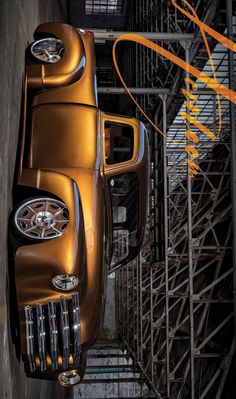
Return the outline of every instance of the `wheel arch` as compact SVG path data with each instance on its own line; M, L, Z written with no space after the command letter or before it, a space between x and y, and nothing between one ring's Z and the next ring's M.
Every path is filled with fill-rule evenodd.
M17 206L19 203L27 199L27 198L39 196L42 197L52 197L52 198L57 200L63 202L62 198L61 198L55 194L50 191L43 190L35 187L24 185L18 185L14 188L13 195L13 207Z

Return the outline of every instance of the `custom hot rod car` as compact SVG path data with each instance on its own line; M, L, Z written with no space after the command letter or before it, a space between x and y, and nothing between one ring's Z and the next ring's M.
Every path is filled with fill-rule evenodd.
M10 218L10 235L14 250L16 294L20 328L20 348L27 375L35 378L56 379L64 386L74 385L82 379L86 364L86 352L94 343L98 335L103 313L106 280L108 272L132 260L139 252L143 239L146 215L148 171L148 141L144 125L136 119L106 114L99 110L97 102L93 32L77 30L68 25L60 23L46 23L39 26L34 33L34 42L26 49L26 68L22 118L21 138L18 153L15 205Z

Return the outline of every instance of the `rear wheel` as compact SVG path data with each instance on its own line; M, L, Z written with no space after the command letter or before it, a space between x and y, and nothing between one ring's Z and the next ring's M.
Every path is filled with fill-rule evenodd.
M46 63L50 64L59 62L62 59L64 51L64 46L62 41L53 37L47 37L49 38L44 38L36 41L29 45L27 53L28 53L29 62L30 61L36 63Z
M24 201L14 209L11 218L12 232L14 237L18 240L18 242L23 244L27 242L35 242L57 238L63 234L67 227L69 219L68 209L64 203L56 199L48 197L37 197L33 198L30 198Z

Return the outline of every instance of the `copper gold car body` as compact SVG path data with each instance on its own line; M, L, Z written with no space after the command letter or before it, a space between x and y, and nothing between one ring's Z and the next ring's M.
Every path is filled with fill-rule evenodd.
M134 259L139 253L144 238L148 194L149 162L148 138L145 126L135 118L108 114L99 110L97 101L94 38L91 32L80 32L67 24L59 23L44 23L37 28L34 35L35 41L39 41L39 53L46 54L40 47L45 44L47 53L51 42L46 43L41 39L52 36L63 43L64 52L59 62L44 62L26 65L25 87L22 118L21 138L19 148L19 161L17 165L17 191L23 203L16 202L14 213L14 232L21 238L15 252L15 273L17 304L19 313L21 353L27 376L34 378L54 379L64 386L70 386L80 382L85 372L86 352L94 343L99 335L104 309L107 274ZM124 252L118 248L125 243ZM55 41L50 51L54 52Z

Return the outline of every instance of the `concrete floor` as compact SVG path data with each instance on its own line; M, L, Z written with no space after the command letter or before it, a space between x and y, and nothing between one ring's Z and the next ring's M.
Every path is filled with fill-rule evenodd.
M39 23L47 21L67 21L67 11L66 0L0 0L0 108L1 112L0 123L0 194L1 198L0 203L0 251L1 255L0 268L0 381L0 399L20 399L65 398L70 396L69 392L61 392L52 384L26 379L24 373L22 365L18 361L12 339L10 327L10 308L9 304L8 265L7 237L8 217L12 207L12 187L17 144L19 127L21 96L22 82L24 70L24 54L26 46L33 38L33 32Z

